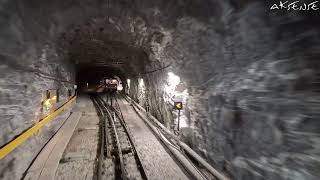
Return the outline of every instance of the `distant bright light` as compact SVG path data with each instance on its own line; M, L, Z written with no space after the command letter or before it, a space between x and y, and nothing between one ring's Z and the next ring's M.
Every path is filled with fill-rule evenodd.
M57 96L53 96L51 99L52 101L56 101L57 100Z
M111 83L113 84L117 84L117 80L115 79L113 79Z
M173 88L175 88L180 82L180 77L171 72L169 72L168 75L168 79L169 83L168 81L170 87Z
M129 94L130 88L130 79L125 80L127 81L127 85L125 90L127 94Z
M166 102L173 105L175 101L180 101L184 104L186 104L188 96L188 92L186 88L185 90L177 88L181 82L180 77L176 75L172 72L168 72L167 81L166 85L164 87L164 92L165 90L164 97L163 97L165 101ZM184 110L182 109L180 112L180 123L179 127L182 128L188 127L188 123L187 122L188 118L187 118ZM177 126L178 123L178 118L175 118L174 121ZM176 111L172 112L175 113L178 117L178 112Z
M122 91L123 89L122 83L121 85L120 83L117 87L118 92L119 91Z
M187 120L186 116L181 116L180 119L180 126L179 124L180 128L188 127Z
M45 102L43 104L44 113L47 114L45 113L49 112L52 107L52 105L50 101L50 99L49 99L45 100Z
M176 87L180 82L180 77L171 72L168 73L167 85L165 85L164 90L169 96L174 96L176 94L175 91Z
M140 87L144 87L144 81L141 77L139 80L139 85Z
M139 78L138 81L138 100L140 105L144 105L146 100L146 93L144 81L142 78Z

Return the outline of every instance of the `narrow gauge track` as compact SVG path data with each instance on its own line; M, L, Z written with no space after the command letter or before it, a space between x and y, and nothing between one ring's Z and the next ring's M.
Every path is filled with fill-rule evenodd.
M91 97L101 119L100 126L100 145L98 162L97 167L98 174L97 177L99 179L105 179L104 174L104 170L105 171L103 167L104 159L108 158L112 158L115 165L115 179L139 179L146 180L147 178L139 157L134 146L134 144L129 131L125 123L119 106L116 98L114 95L110 95L106 98L110 100L110 106L107 100L106 102L100 95L96 95Z

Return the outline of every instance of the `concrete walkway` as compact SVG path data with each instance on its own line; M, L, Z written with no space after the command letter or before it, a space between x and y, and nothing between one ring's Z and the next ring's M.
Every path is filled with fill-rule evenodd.
M26 174L25 179L30 180L48 180L71 179L92 180L95 175L95 168L98 144L99 120L96 111L92 102L88 95L79 95L70 116L54 137L48 143L37 157Z
M74 180L78 179L85 180L92 180L96 174L95 169L97 152L99 137L99 117L98 117L94 106L89 96L87 95L83 95L78 97L76 106L73 111L82 113L82 115L74 133L67 146L61 158L60 163L55 174L55 180L66 179Z
M73 112L59 130L43 149L37 157L29 169L24 179L31 180L53 180L55 175L55 171L56 171L59 165L59 161L78 123L82 113L77 112Z

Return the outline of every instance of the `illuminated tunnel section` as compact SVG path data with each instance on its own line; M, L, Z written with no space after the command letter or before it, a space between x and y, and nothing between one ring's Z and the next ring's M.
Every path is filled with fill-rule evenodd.
M74 1L70 0L60 1L31 0L26 1L11 0L0 2L0 142L1 148L36 123L50 111L68 101L76 93L75 84L80 88L89 84L98 84L103 78L117 76L122 80L126 93L170 129L176 129L178 112L173 108L175 102L182 102L183 108L180 113L180 135L182 140L203 157L212 165L233 179L258 179L262 177L269 179L318 179L319 158L319 68L320 37L319 18L315 11L305 12L270 10L273 1L267 2L255 0L181 0L177 1L169 0L103 1L95 0ZM33 136L0 161L0 179L19 179L40 150L55 133L72 110L68 109L48 125L43 128L39 134Z

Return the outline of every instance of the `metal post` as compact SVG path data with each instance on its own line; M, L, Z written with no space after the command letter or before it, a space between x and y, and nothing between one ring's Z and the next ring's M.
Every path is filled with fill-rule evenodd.
M146 109L147 113L149 113L150 112L150 108L148 103L147 102Z
M180 110L178 110L178 131L180 131Z

